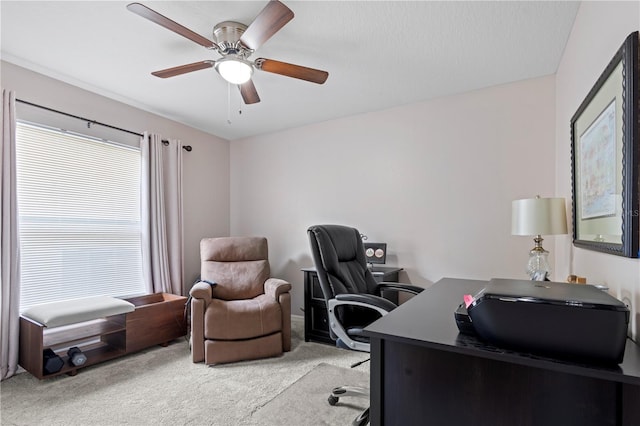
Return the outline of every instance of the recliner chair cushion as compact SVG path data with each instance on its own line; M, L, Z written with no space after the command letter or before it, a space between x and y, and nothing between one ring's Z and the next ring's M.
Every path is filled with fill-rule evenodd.
M229 340L250 339L275 333L282 329L282 312L279 304L270 296L263 294L252 299L246 300L234 300L228 301L212 299L204 314L204 339Z
M266 237L234 237L230 238L224 237L218 238L203 238L200 243L201 255L201 260L206 261L210 260L222 262L250 261L255 260L264 260L268 258L268 247Z
M214 282L218 284L212 291L212 297L225 300L250 299L264 293L264 283L270 276L270 268L267 260L256 260L254 261L230 262L203 261L201 267L201 275L202 279Z
M232 238L205 238L200 241L201 262L201 279L219 283L212 293L213 297L225 300L250 299L264 292L264 283L270 275L270 269L268 259L268 247L266 237L234 237Z

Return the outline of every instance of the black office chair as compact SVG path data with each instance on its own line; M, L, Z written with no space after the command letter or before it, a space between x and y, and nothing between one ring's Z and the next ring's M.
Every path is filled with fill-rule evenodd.
M398 306L394 303L380 296L384 293L401 291L416 294L424 289L411 285L385 282L377 283L367 265L363 243L359 231L355 228L338 225L318 225L309 227L308 231L313 259L328 311L330 335L338 347L365 352L370 352L370 345L367 337L363 335L363 328ZM366 388L342 386L333 389L328 400L331 405L335 405L341 397L352 396L369 398L369 392ZM353 421L353 425L364 425L368 423L368 408Z

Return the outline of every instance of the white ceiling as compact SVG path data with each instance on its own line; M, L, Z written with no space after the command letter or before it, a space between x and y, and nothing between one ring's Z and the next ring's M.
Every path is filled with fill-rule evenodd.
M129 2L107 1L34 2L1 0L1 58L2 59L163 116L230 140L415 102L509 82L552 74L556 71L580 2L497 1L493 2L377 1L283 1L295 14L295 18L263 45L251 58L264 57L325 70L330 74L326 84L320 85L259 71L254 74L254 82L262 101L254 105L243 106L237 89L228 86L212 68L167 79L153 77L149 72L208 59L216 59L220 55L128 11L125 6ZM141 1L147 6L210 39L213 26L222 20L234 20L249 24L265 5L266 1Z

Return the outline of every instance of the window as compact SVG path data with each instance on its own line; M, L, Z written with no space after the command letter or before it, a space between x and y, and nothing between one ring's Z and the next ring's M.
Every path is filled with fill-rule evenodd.
M39 303L97 295L125 296L145 293L142 275L140 218L140 149L93 138L20 122L17 127L17 185L20 237L21 275L21 310Z

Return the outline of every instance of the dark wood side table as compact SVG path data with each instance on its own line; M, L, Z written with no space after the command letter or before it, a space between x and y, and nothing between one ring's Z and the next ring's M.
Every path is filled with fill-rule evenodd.
M326 305L315 268L309 267L301 269L304 273L304 307L305 329L305 341L313 341L335 345L329 334L328 315ZM387 266L373 266L372 273L377 282L398 282L399 274L402 268Z
M600 366L563 361L497 348L482 342L474 336L459 334L453 313L465 294L475 294L486 285L485 281L444 278L364 329L371 340L371 413L371 425L415 425L420 424L494 426L537 426L558 425L569 426L640 425L640 346L631 340L627 341L623 363L616 366Z

